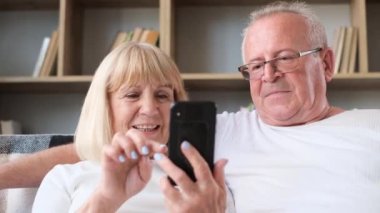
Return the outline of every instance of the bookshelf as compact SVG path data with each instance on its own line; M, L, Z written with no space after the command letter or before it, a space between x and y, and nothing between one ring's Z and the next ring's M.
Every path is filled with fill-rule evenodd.
M125 29L130 30L137 26L150 27L160 30L160 47L175 59L183 73L183 77L187 88L193 90L211 90L215 91L227 89L238 90L244 90L248 89L248 83L243 80L236 71L236 65L240 65L240 33L245 24L248 13L255 7L271 1L265 0L253 1L245 0L223 0L215 2L211 0L81 0L16 0L0 2L0 14L10 11L39 13L38 14L50 13L55 14L48 17L49 23L42 22L44 34L35 39L34 50L37 58L39 46L44 35L49 35L56 23L60 32L59 43L57 76L45 78L32 78L32 68L15 75L0 71L0 92L45 92L47 83L49 92L59 91L66 92L81 90L85 92L91 80L91 76L100 61L104 57L114 35L119 30ZM370 32L376 29L375 22L372 18L378 16L373 7L375 1L355 0L310 0L306 2L317 6L322 5L330 6L346 5L348 9L349 23L358 28L359 32L358 59L358 73L350 75L337 75L329 87L333 89L348 89L353 86L357 89L380 88L380 66L375 59L377 52L368 51L368 44L376 41L375 36L369 34L367 40L367 25L372 26ZM228 10L242 10L242 16L236 17L219 11L224 8ZM234 34L226 32L224 37L220 35L224 24L232 21L234 23L227 25ZM115 13L131 13L131 16L122 18L116 16L112 19L104 18ZM96 23L91 22L94 16L103 17ZM234 51L223 43L231 43L236 47ZM202 18L206 19L203 25L198 24ZM217 51L226 54L213 56ZM117 24L109 27L110 23L116 20ZM196 46L189 39L195 39ZM218 31L219 35L215 34L213 30ZM201 15L194 16L194 12ZM67 85L76 85L74 88ZM96 44L97 48L92 48Z
M199 100L206 98L215 101L222 110L235 111L249 102L249 82L242 79L236 68L241 62L240 46L241 38L240 34L247 21L249 12L256 7L271 1L268 0L96 0L0 0L0 32L7 32L0 34L0 51L0 115L1 119L12 119L20 121L26 133L74 133L85 94L91 82L94 70L107 52L118 31L130 31L137 27L153 28L160 31L160 47L174 58L182 71L182 76L192 99ZM306 0L319 15L326 27L331 45L334 30L339 26L351 24L358 27L359 31L358 61L361 72L348 75L336 75L328 86L332 104L347 108L373 108L379 106L378 93L380 89L380 64L379 55L380 45L378 24L380 4L373 0ZM38 56L43 38L50 35L58 27L61 32L58 54L59 70L57 76L32 78L33 69Z

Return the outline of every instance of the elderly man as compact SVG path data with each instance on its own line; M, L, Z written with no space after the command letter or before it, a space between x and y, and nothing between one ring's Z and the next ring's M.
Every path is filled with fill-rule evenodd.
M239 69L245 79L249 80L251 96L256 108L253 112L224 113L218 117L216 158L222 157L230 159L224 174L233 193L237 212L380 212L380 126L380 110L354 110L348 111L329 105L326 94L326 84L333 78L334 59L332 50L328 47L324 28L317 18L305 4L280 2L268 6L251 14L251 21L245 30L242 51L244 63Z

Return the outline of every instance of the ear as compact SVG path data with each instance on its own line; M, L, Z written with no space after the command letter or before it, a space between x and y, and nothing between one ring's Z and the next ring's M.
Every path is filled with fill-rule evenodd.
M323 50L322 56L323 70L324 68L325 78L326 82L330 82L332 79L334 75L334 67L335 65L334 54L331 48L327 47Z

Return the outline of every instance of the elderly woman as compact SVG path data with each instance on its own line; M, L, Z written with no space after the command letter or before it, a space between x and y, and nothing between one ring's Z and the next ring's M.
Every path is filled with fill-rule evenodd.
M45 177L38 191L33 208L33 212L175 212L183 211L190 212L216 212L233 211L233 203L227 203L227 196L228 192L224 183L224 167L226 160L217 160L213 174L207 169L207 165L196 150L188 143L183 144L182 150L191 163L197 176L197 181L193 182L185 173L173 164L166 156L167 149L165 145L169 137L170 107L174 101L187 100L187 96L178 69L172 60L158 48L147 44L131 43L119 47L112 51L101 63L95 74L84 103L75 135L75 147L82 161L76 164L55 166ZM167 174L177 182L178 187L172 186L166 178Z

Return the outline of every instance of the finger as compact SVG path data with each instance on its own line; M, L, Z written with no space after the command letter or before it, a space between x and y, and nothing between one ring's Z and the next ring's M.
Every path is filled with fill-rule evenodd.
M114 148L110 145L108 145L108 144L104 146L102 150L103 154L104 157L106 161L112 160L113 162L120 163L125 161L125 158L121 160L120 161L119 156L123 156L123 152L120 148L119 150Z
M168 149L166 145L153 140L148 140L150 139L146 140L146 143L149 147L151 151L148 156L151 157L153 157L154 153L167 153L168 151Z
M160 187L163 193L166 198L167 199L172 201L175 200L179 201L178 200L180 197L180 191L171 184L168 178L164 177L160 179Z
M140 177L144 182L148 182L151 176L152 172L152 165L153 167L151 160L147 157L142 157L142 158L139 162L139 167L138 165Z
M128 160L124 153L121 153L121 151L117 149L115 149L115 146L107 145L103 147L102 152L102 160L104 168L108 170L110 169L114 171L115 171L122 168L128 168L134 164L135 164L135 161Z
M225 180L224 169L229 160L226 159L220 159L222 160L218 160L214 165L214 170L213 172L214 178L219 186L225 191Z
M133 129L128 130L126 134L127 137L130 138L133 143L134 143L138 153L141 155L148 155L150 151L149 147L146 143L146 140L144 136L138 130L131 128Z
M123 148L118 144L120 140L124 137L122 133L116 133L112 138L111 142L110 144L106 144L103 148L103 151L105 155L111 158L115 161L123 162L127 159L125 157Z
M121 149L122 153L118 156L118 159L122 162L124 157L127 157L129 159L133 160L137 160L139 157L139 155L137 151L136 152L137 149L131 138L124 134L117 133L113 138L112 142L112 146L116 149ZM124 159L124 160L128 160L126 159Z
M174 164L166 155L159 153L155 153L154 155L154 159L157 163L168 176L172 178L175 183L184 191L191 192L194 187L194 183L186 173L181 169Z
M193 169L195 177L196 177L197 181L208 181L212 179L212 175L209 167L206 161L205 160L195 148L189 142L185 141L181 143L181 149L183 153L190 163Z
M165 145L159 143L159 142L152 140L146 138L142 133L137 130L133 129L130 129L126 134L126 136L130 138L133 142L134 143L139 154L145 156L151 156L156 152L165 152L166 148L167 149Z

